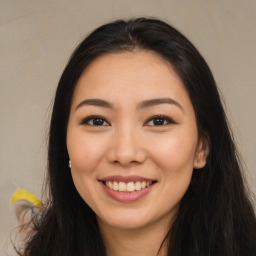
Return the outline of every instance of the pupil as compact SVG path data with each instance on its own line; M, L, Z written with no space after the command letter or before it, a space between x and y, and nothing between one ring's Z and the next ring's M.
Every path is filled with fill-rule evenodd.
M103 119L99 118L97 118L93 120L93 124L96 125L103 125L103 121L104 123Z
M164 121L164 120L160 118L157 118L153 121L154 125L163 125Z

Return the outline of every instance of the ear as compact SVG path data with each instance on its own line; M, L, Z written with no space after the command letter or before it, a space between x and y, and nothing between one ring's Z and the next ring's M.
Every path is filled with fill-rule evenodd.
M209 147L210 147L209 143L210 143L208 135L204 134L206 135L202 135L199 139L195 155L194 159L194 163L193 167L196 169L200 169L204 167L206 165L207 157L209 153Z

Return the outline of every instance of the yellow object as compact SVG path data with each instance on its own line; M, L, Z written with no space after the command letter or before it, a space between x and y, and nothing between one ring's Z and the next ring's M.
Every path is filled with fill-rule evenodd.
M42 204L40 200L33 194L28 191L20 189L17 189L17 190L13 195L11 199L11 203L12 205L16 202L20 200L25 200L29 202L34 206L40 210L42 209Z

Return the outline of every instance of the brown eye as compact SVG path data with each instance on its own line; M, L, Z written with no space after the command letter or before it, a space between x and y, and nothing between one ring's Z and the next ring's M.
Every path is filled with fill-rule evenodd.
M88 117L83 120L82 120L81 124L89 125L94 126L109 126L109 123L105 120L106 119L100 116L90 116Z
M92 120L93 125L103 125L104 124L104 120L101 118L96 118Z
M166 116L161 116L161 115L159 116L155 116L149 119L146 123L146 125L153 126L161 126L171 124L177 123L175 122L170 118Z

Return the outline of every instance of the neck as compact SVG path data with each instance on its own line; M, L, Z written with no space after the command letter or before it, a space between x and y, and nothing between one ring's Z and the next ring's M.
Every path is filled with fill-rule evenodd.
M107 251L107 256L139 256L143 255L152 256L167 256L167 241L164 240L169 229L167 225L153 225L146 227L134 229L123 229L110 226L98 220L100 228Z

